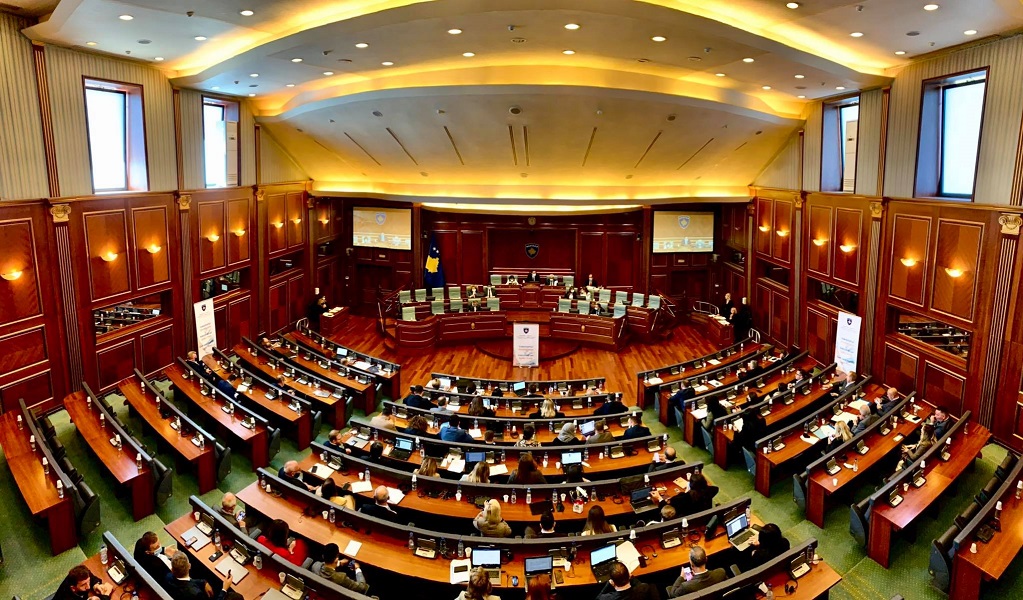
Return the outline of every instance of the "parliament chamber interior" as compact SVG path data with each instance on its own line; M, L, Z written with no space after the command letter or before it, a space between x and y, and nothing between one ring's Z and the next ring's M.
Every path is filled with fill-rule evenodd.
M679 0L436 0L431 2L328 0L3 0L0 17L0 597L27 600L685 599L921 600L1023 597L1023 295L1019 294L1023 200L1023 4L1006 0Z

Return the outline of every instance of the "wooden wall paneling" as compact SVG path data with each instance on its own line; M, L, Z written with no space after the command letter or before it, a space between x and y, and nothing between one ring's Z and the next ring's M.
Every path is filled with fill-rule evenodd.
M784 263L791 263L792 259L791 252L794 236L794 229L793 225L794 213L793 203L775 199L774 204L774 231L770 233L772 237L772 244L771 255L777 260Z
M24 399L27 406L32 407L42 406L44 409L53 407L62 401L55 392L50 368L4 383L0 386L0 408L4 412L19 409L19 399Z
M443 268L446 281L450 283L461 283L465 281L462 275L462 263L471 260L475 257L468 257L459 250L459 230L447 229L449 230L435 230L431 232L441 256L441 267Z
M288 234L289 230L287 218L287 209L284 193L267 194L265 198L268 229L267 227L268 250L271 255L284 251L288 249Z
M756 204L756 218L757 228L754 232L754 236L756 252L765 256L771 256L772 252L774 234L774 201L767 198L758 198Z
M226 303L215 304L214 309L214 319L217 343L217 348L226 349L233 347L233 344L229 343L230 337L231 325L229 322L227 307Z
M835 339L837 332L837 320L835 316L813 307L808 307L806 313L805 337L806 341L804 349L815 359L822 364L828 364L834 359Z
M286 193L285 201L286 203L286 215L287 221L285 225L287 241L287 245L289 249L301 248L305 244L307 227L306 218L306 205L305 192L301 191L292 191Z
M838 207L835 211L835 228L834 243L830 246L834 259L834 278L839 281L858 289L862 283L861 278L861 249L864 227L863 220L865 215L863 210Z
M831 263L832 249L838 243L832 227L832 208L827 206L807 205L807 233L805 246L807 255L806 266L807 271L821 277L828 278L831 274Z
M923 307L929 261L929 247L931 236L931 218L926 216L917 216L902 214L894 214L891 238L891 252L889 256L889 284L888 295L916 306Z
M754 295L751 308L754 316L754 327L761 331L763 335L770 336L771 302L771 298L772 290L758 281L754 287Z
M0 238L3 250L0 254L0 274L11 275L19 272L17 279L10 281L0 278L0 325L11 325L43 314L43 302L39 267L37 259L37 248L33 220L27 216L24 218L0 220Z
M287 280L270 284L268 291L268 297L267 302L269 314L270 315L268 329L271 333L279 331L288 326L288 313Z
M917 375L919 364L919 360L917 356L890 343L886 343L884 349L884 370L882 383L895 387L904 395L917 390Z
M141 366L140 370L147 375L153 374L174 363L176 357L173 340L174 336L173 325L140 333Z
M489 279L486 266L484 250L485 246L485 232L481 230L461 230L460 235L460 254L459 258L460 276L458 282L466 284L489 284Z
M333 238L334 234L333 232L334 226L332 204L329 200L323 199L318 199L310 213L313 229L313 235L312 239L317 243L322 243Z
M961 415L964 411L963 405L966 388L966 377L943 367L929 360L925 359L923 363L921 379L922 383L922 398L933 405L942 407L954 415Z
M981 266L981 252L985 226L981 223L952 221L947 219L938 219L935 259L932 268L932 276L934 283L931 289L930 305L933 310L961 318L966 321L973 322L977 295L978 271Z
M227 252L227 265L240 267L251 258L251 242L254 232L251 223L251 201L246 191L246 197L231 199L226 202L227 224L221 239L226 240Z
M607 240L603 232L591 231L583 231L578 233L578 264L575 268L578 280L584 282L588 279L589 274L593 274L595 278L601 285L609 286L606 274L607 268L606 262L607 248Z
M43 325L19 331L0 337L0 374L14 374L22 370L45 364L49 358L48 354L45 327Z
M132 375L133 369L137 367L137 351L136 347L137 337L128 337L103 346L97 347L96 352L96 376L99 390L93 391L107 391L115 387L119 381Z
M579 267L576 260L577 244L577 230L573 229L505 227L494 227L489 230L488 240L490 263L490 270L499 269L520 269L526 271L535 269L539 272L549 269L569 269L574 271ZM539 248L538 252L532 259L526 252L527 244L537 244Z
M287 286L289 325L305 317L306 308L309 303L304 275L299 275L289 278Z
M129 252L127 226L125 209L100 211L86 211L82 216L84 246L87 250L86 258L89 299L92 303L107 302L114 302L118 296L123 296L131 291L129 262L133 261Z
M132 228L134 237L134 259L136 288L139 292L171 282L171 255L169 251L170 230L168 208L164 206L131 208Z
M770 336L780 344L785 347L790 346L791 332L791 303L789 297L785 294L773 289L771 296Z
M230 326L228 332L228 343L232 346L241 342L243 337L251 337L255 333L253 325L255 321L254 316L254 312L251 307L252 303L251 295L247 295L231 300L227 306L227 315Z
M638 247L635 242L636 234L632 232L608 232L605 236L605 252L606 273L604 277L605 285L609 287L626 288L631 291L637 284L636 278L640 275L637 263L638 259L637 255ZM699 257L706 261L706 256Z

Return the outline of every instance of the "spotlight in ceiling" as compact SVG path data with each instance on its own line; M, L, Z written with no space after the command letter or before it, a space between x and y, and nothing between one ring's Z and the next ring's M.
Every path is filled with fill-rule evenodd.
M852 37L857 38L863 37L864 34L861 32L854 32L850 33L851 38Z
M655 42L662 42L666 41L667 38L663 36L657 35L659 36L654 36L650 39Z
M772 88L772 87L768 85L765 85L761 87L763 88L761 89L766 90L771 90Z
M363 42L359 42L361 43L356 43L355 46L357 48L363 49L368 47L369 45L370 44Z
M208 38L205 36L203 36L199 35L201 36L196 36L195 35L194 40L199 41L206 41Z
M246 10L242 10L239 14L243 16L251 16L255 13L251 10Z
M844 86L836 86L836 88L834 89L841 91L846 89L846 87Z
M978 34L977 30L971 29L963 31L964 35L970 36Z
M568 30L576 30L580 29L580 25L575 23L569 23L565 25L564 24L564 28Z
M804 95L798 95L797 98L801 99L805 99L807 97Z
M96 46L97 44L97 42L93 41L87 41L86 44L88 46Z
M249 93L248 96L250 97L254 97L257 95L254 93Z
M747 57L742 59L744 63L751 63L755 62L755 59L750 57Z
M574 55L576 51L572 50L563 50L562 54L563 53L565 55Z
M786 2L786 7L790 9L797 9L801 6L798 2L788 2L787 4Z
M724 77L727 75L724 73L716 73L715 75L718 77Z
M157 62L161 62L165 60L164 57L158 56L153 59Z
M292 58L291 61L293 63L300 63L304 60L301 58Z
M210 89L215 91L220 89L220 87L218 86L212 86Z
M322 73L325 76L330 76L334 75L334 72L332 71L326 71Z
M462 33L462 30L457 28L453 28L446 31L450 34L453 35L457 35Z
M804 79L805 77L805 76L801 74L797 74L793 76L797 79Z
M259 77L259 74L257 73L252 73L249 75L251 78L255 78Z
M391 61L384 61L380 64L382 64L382 66L392 66L395 64Z
M473 52L466 52L462 53L463 58L464 57L470 58L475 56L475 53Z
M123 21L130 21L134 19L135 18L131 15L127 14L123 14L119 16L119 19Z
M940 8L940 5L931 3L933 4L928 4L924 5L923 9L926 11L934 11Z
M287 88L291 88L295 87L295 84L291 83L287 84L286 85Z
M901 56L906 54L906 51L902 50L897 50L899 51L895 51L894 54L897 55Z

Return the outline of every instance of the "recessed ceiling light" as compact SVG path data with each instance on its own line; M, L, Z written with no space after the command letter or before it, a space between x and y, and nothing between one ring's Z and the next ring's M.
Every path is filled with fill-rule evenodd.
M391 61L383 61L381 64L384 66L393 66L394 63Z
M927 4L922 8L926 11L932 11L936 10L940 8L940 5L936 4Z
M475 55L475 53L471 52L465 52L461 55L464 57L474 57Z
M977 30L970 29L963 31L964 35L970 36L978 34Z
M901 50L893 52L896 53L894 54L901 56L906 54L906 51L902 50Z
M457 28L452 28L447 31L448 33L453 35L457 35L462 33L462 30Z
M293 58L292 57L291 62L295 63L299 63L303 61L303 59L301 58Z
M787 8L792 9L796 9L800 7L800 4L796 2L788 2L786 5Z
M805 77L805 76L801 74L797 74L793 76L797 79L804 79Z
M564 26L565 29L570 30L576 30L580 29L580 25L575 23L569 23Z
M245 16L251 16L255 13L251 10L242 10L241 12L240 10L240 15Z
M193 38L197 41L206 41L208 38L205 36L196 36Z
M864 34L861 32L853 32L849 34L851 35L849 36L856 38L863 37Z
M667 38L663 36L654 36L650 39L655 42L662 42L666 41Z
M97 42L93 41L88 41L87 40L86 45L91 46L96 46L97 44Z
M836 88L834 89L841 91L846 89L846 87L844 86L836 86Z
M134 19L135 18L131 15L127 14L119 15L119 19L125 21L130 21Z
M804 95L798 95L797 98L804 99L807 97Z
M287 88L291 88L295 87L295 84L291 83L287 84L286 85Z
M211 89L214 90L218 90L221 88L218 86L212 86Z
M154 58L155 61L160 62L165 60L164 57L158 56Z
M718 77L724 77L727 75L724 73L716 73L715 75Z
M771 90L772 88L772 87L768 85L765 85L761 87L763 88L761 89L766 90Z
M254 93L249 93L248 96L250 97L254 97L257 95Z
M323 72L324 77L325 76L330 76L334 75L334 72L330 71L327 71Z
M562 53L566 55L571 55L575 54L575 51L573 50L564 50Z
M361 43L356 43L355 46L357 48L363 49L368 47L369 45L370 44L363 42L359 42Z
M253 78L255 78L259 77L259 74L257 73L251 73L249 76Z
M752 63L756 60L755 59L748 57L742 59L744 63Z

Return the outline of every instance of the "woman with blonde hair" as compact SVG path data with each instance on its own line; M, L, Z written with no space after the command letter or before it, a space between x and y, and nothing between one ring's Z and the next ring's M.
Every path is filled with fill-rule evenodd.
M489 479L490 471L489 466L486 462L482 461L475 465L472 471L462 476L461 480L471 483L490 483Z
M846 421L840 420L835 423L835 432L829 436L827 445L825 448L825 453L829 452L853 438L853 434Z
M564 413L557 411L557 407L554 401L549 398L545 398L541 403L539 409L529 415L532 419L547 418L564 418Z
M587 520L581 535L584 536L616 532L616 527L606 521L604 510L600 505L595 505L589 510Z
M438 466L435 458L427 456L423 458L420 467L414 471L417 475L433 477L437 476L437 472Z
M474 525L481 533L484 537L497 537L501 538L510 537L512 533L510 526L503 519L501 513L501 507L499 501L495 499L489 499L484 505L480 513L474 519Z
M461 592L454 600L501 600L498 596L492 595L492 585L486 571L478 567L472 570L467 585L467 589Z

